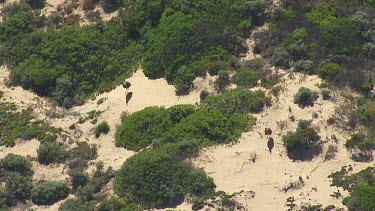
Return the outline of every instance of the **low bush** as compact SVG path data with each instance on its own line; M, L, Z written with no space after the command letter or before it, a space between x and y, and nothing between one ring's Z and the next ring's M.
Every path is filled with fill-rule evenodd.
M317 74L323 79L330 80L328 81L333 81L338 74L339 74L339 70L340 66L338 64L334 63L323 63L319 65L317 69Z
M32 179L31 177L27 176L23 176L20 174L16 172L17 173L12 173L8 175L5 181L5 186L4 193L6 197L7 205L11 206L15 205L19 202L25 203L30 197L31 193L31 189L33 188Z
M215 108L201 108L195 113L190 115L184 119L164 134L162 140L169 142L180 142L187 139L190 140L197 140L201 146L209 146L217 144L229 143L229 142L238 140L242 132L247 130L251 125L255 124L255 118L247 115L248 114L241 114L236 112L231 115L228 115Z
M11 153L8 153L4 158L0 160L0 167L5 169L5 170L13 172L17 172L24 176L32 176L34 172L33 172L32 168L32 164L30 160L25 157Z
M34 187L31 191L31 195L33 203L39 205L51 205L55 203L60 200L65 199L68 195L70 190L66 182L56 181L44 181L39 184L35 186Z
M262 111L264 107L270 105L270 98L266 97L264 92L260 91L256 91L254 92L238 88L236 89L228 90L219 95L212 96L208 96L201 104L205 107L212 108L216 108L225 113L238 112L243 113L247 113L254 112L254 113Z
M79 168L69 169L69 175L71 178L72 185L74 190L75 190L80 187L82 187L86 185L89 179L87 173L85 173L84 169Z
M90 211L95 210L96 205L96 201L88 201L90 202L82 201L81 199L77 199L73 198L67 200L59 206L59 211L77 211L75 210Z
M122 205L119 200L119 199L113 196L107 198L101 202L99 206L97 208L98 211L111 211L122 210ZM136 209L134 209L130 211L136 211ZM140 210L142 211L144 209Z
M322 148L320 142L320 138L316 131L308 124L304 122L300 121L298 127L295 132L288 132L287 135L283 136L283 143L287 150L288 157L295 160L310 160L322 152Z
M305 60L301 59L303 60L297 60L299 61L295 62L293 67L294 71L299 72L303 72L309 74L313 74L313 62L310 60Z
M297 103L300 108L304 108L307 106L313 106L316 99L318 99L319 96L317 92L305 87L300 87L298 91L294 96L294 102L296 105Z
M161 138L166 131L172 126L172 122L170 118L166 109L154 107L149 107L134 113L126 118L118 129L116 133L116 137L115 142L116 146L121 146L128 149L132 150L137 151L149 145L152 141L152 140Z
M77 147L74 148L69 150L69 158L72 159L80 159L89 160L93 160L97 158L97 153L98 149L96 144L91 144L91 145L86 142L77 142Z
M202 90L200 94L200 100L202 101L207 97L209 96L209 92L206 90Z
M222 91L223 90L229 85L230 81L230 73L228 71L224 70L219 70L218 75L218 77L216 81L215 82L215 83L217 87L217 89Z
M168 145L161 148L144 151L133 156L126 160L116 175L114 183L115 192L120 196L126 196L132 198L145 209L158 208L162 208L174 206L183 202L185 196L189 193L191 197L205 198L213 195L215 186L212 178L210 178L201 170L196 170L187 163L183 162L182 159L175 151L173 145Z
M322 90L322 92L321 92L323 100L329 100L331 97L331 92L328 90Z
M99 124L98 125L95 129L95 137L98 138L102 133L107 134L109 132L110 128L107 122L105 121L104 121Z
M245 88L251 88L257 85L258 79L258 78L255 72L252 71L244 68L240 68L237 72L235 76L235 83L236 83L238 87Z
M38 154L37 158L39 162L39 163L47 165L50 164L55 163L59 163L64 162L67 156L67 153L64 146L58 143L54 142L47 142L40 145L37 151Z

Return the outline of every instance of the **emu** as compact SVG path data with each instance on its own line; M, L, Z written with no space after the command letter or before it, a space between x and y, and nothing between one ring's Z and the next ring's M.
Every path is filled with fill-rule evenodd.
M272 151L272 150L274 146L274 140L271 136L268 140L267 145L271 155Z

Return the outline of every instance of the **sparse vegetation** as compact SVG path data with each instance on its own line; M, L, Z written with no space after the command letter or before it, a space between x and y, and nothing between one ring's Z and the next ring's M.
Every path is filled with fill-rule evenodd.
M10 147L15 146L15 141L19 138L26 140L30 140L35 138L42 142L50 137L53 137L55 140L57 136L49 136L50 134L55 135L60 133L59 129L52 127L46 125L46 123L40 120L33 121L34 119L32 112L32 107L21 111L20 112L16 111L16 105L13 104L0 102L0 138L0 145L4 145Z

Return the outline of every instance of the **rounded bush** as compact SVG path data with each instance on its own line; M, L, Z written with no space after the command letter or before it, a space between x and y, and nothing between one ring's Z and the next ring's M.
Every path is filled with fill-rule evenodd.
M321 154L322 148L319 142L320 137L314 129L307 125L306 121L301 122L300 126L294 133L290 132L283 137L283 141L284 145L287 149L288 157L295 160L310 160L317 155Z
M338 75L340 66L338 64L334 63L323 63L319 65L317 69L317 74L323 79L330 80L334 80L334 78Z
M107 134L109 132L110 128L107 122L105 121L102 122L96 127L95 132L95 136L98 138L99 137L101 133Z
M25 176L30 176L34 173L32 169L32 165L31 161L24 157L20 155L16 155L16 154L11 153L7 155L0 161L0 167L2 167L6 170L8 171L17 172Z
M294 96L294 102L296 105L297 103L300 108L304 108L307 106L312 106L314 105L314 101L319 97L317 92L310 89L309 88L301 87L298 91Z
M244 88L251 88L257 85L257 81L258 81L256 73L255 73L252 71L245 69L239 69L235 76L235 82L239 87Z
M51 142L47 142L40 145L37 151L38 155L37 160L38 158L39 163L47 165L53 163L59 163L64 161L66 157L66 152L63 146L55 142L49 143Z
M74 168L69 171L69 175L71 178L73 188L76 189L81 186L81 187L85 186L88 181L88 176L84 171L83 169L79 168Z
M56 181L44 181L34 187L31 192L31 195L33 203L39 205L51 205L62 199L66 198L68 195L70 190L66 182Z
M5 184L5 192L4 190L7 200L7 204L11 205L15 205L19 202L25 203L27 199L31 198L30 197L30 193L33 186L31 177L25 176L20 175L22 174L16 173L10 173L6 179Z

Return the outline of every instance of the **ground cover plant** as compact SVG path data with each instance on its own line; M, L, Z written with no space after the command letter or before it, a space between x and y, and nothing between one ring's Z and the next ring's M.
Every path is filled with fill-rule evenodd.
M21 111L17 111L16 105L10 103L0 102L0 145L3 145L11 147L14 146L17 139L30 140L35 138L42 142L50 139L54 140L58 137L56 135L60 133L59 129L49 126L41 120L31 121L35 119L32 114L33 111L32 108L28 108Z

